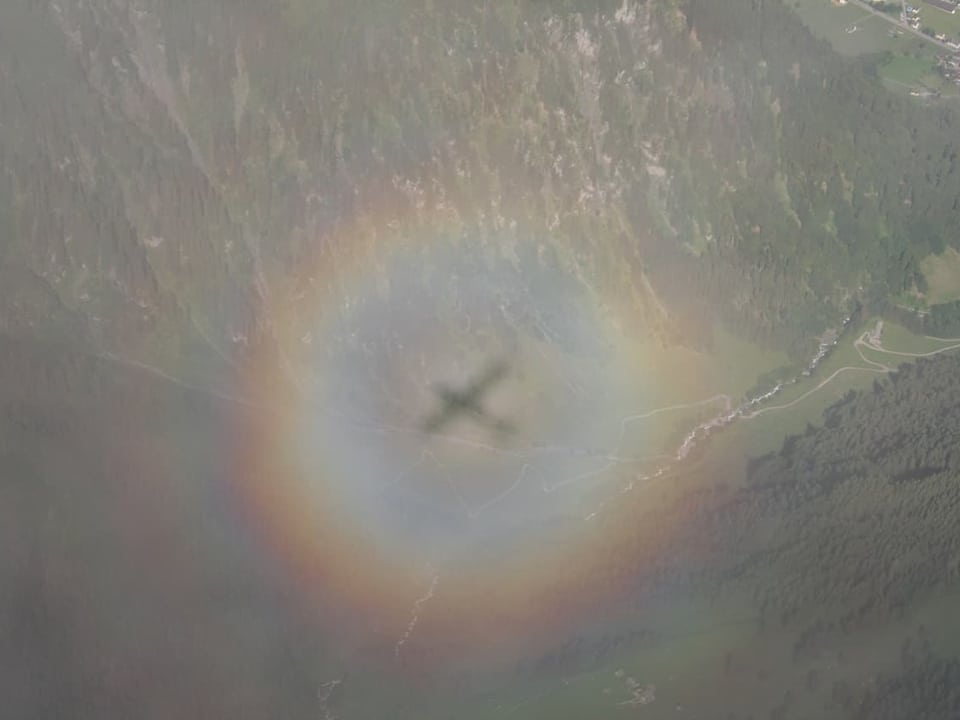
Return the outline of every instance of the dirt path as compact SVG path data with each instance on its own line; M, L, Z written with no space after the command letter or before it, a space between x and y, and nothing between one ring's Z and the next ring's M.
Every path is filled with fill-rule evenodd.
M740 417L745 420L750 420L768 412L786 409L797 404L819 390L826 386L842 373L855 371L885 374L895 371L896 367L872 360L864 355L863 348L893 356L915 358L929 357L953 350L960 349L960 344L955 344L923 353L914 353L890 350L884 347L881 341L871 342L865 339L870 333L864 333L854 341L853 345L858 355L864 362L874 367L850 366L845 366L837 370L813 388L791 402L779 405L766 407ZM960 339L929 338L950 342L956 341L960 343Z

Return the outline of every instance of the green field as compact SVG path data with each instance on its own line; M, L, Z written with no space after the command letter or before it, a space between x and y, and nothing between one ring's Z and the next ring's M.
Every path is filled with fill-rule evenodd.
M936 32L945 34L947 38L951 40L960 38L960 13L951 14L946 12L926 3L921 0L918 4L920 12L921 27L928 27Z
M920 267L928 286L926 294L926 300L929 305L951 302L960 299L960 253L952 248L948 248L943 254L926 257L921 263Z
M935 66L937 56L942 52L935 44L895 26L886 20L855 5L836 6L829 0L794 0L792 5L805 24L814 34L828 40L839 53L849 56L891 54L879 67L879 73L890 89L899 92L922 90L956 93L955 87L949 83L944 83ZM941 14L960 24L960 16L952 16L937 10Z
M699 462L731 468L731 475L744 470L750 458L777 451L787 437L804 432L808 425L820 425L824 410L851 391L867 390L877 381L886 378L886 372L869 360L892 368L914 359L908 356L886 353L861 346L859 353L853 342L876 325L877 318L872 318L855 327L850 327L837 345L810 377L802 377L762 405L755 416L741 419L721 431L722 438L703 443ZM696 356L695 367L699 369L701 380L696 396L677 387L669 397L660 397L661 405L704 398L722 392L737 400L764 374L771 373L785 380L797 375L799 371L788 369L788 357L782 353L772 353L718 331L712 354ZM650 420L632 425L624 435L624 448L641 437L667 454L673 453L693 426L717 415L722 407L719 402L683 410L674 411ZM883 347L894 352L924 354L950 346L950 342L926 338L888 321L884 323ZM678 364L688 352L673 350L679 353ZM693 370L689 369L683 375L690 377Z
M952 84L945 82L943 77L936 70L933 54L925 50L915 52L894 54L879 67L880 76L893 91L920 90L926 89L931 91L951 92L955 89Z
M815 35L829 40L836 50L842 54L852 56L890 51L896 53L924 53L934 57L936 46L910 33L891 34L894 27L889 21L856 5L835 6L828 0L794 0L792 5L800 17Z
M888 35L890 24L859 7L851 5L835 6L828 0L795 0L792 5L803 21L815 34L830 41L838 52L847 55L858 55L896 49L902 38L893 38Z
M720 390L736 397L746 392L755 385L758 379L764 374L790 364L790 358L785 352L768 350L757 345L738 339L725 330L718 327L714 332L714 345L710 363Z
M909 54L901 54L892 56L888 62L881 66L883 77L888 80L898 83L913 85L931 73L931 58Z
M831 353L820 365L814 374L785 389L761 408L762 412L754 417L741 420L724 430L721 439L711 443L704 455L702 462L744 469L749 458L777 451L788 436L803 433L808 424L820 425L823 411L850 391L866 390L886 376L878 367L866 362L854 346L854 341L875 325L876 319L872 318L855 328L851 327ZM884 322L883 347L889 350L902 353L928 353L952 346L949 341L926 338L893 323ZM866 359L893 367L912 361L912 357L889 354L862 347L861 351Z
M892 301L901 308L914 310L922 313L929 310L931 306L953 302L960 299L960 252L948 247L942 254L925 257L919 265L927 286L925 292L921 292L916 287L899 295Z
M884 348L901 352L924 353L938 350L952 345L956 342L949 339L932 338L918 335L894 323L886 322L884 332Z
M737 338L718 325L713 329L711 349L707 352L674 345L660 347L651 343L633 351L645 358L652 378L648 406L635 408L638 414L659 409L674 408L653 415L648 419L638 419L625 427L621 443L621 449L637 446L649 448L651 454L663 453L671 456L692 428L720 413L724 402L717 396L728 395L734 403L756 385L758 378L789 365L791 358L783 351L773 351ZM659 465L664 458L654 458L654 465ZM674 407L686 404L690 407Z
M853 341L870 325L865 322L861 328L851 328L834 350L820 365L814 374L784 389L761 409L774 408L792 403L789 408L768 410L753 418L740 420L722 431L722 438L710 444L701 461L710 465L717 464L744 472L750 457L755 457L777 450L788 436L802 433L808 424L819 424L824 410L847 392L868 387L880 374L853 370L840 372L832 381L817 389L818 384L845 366L868 368L854 350Z

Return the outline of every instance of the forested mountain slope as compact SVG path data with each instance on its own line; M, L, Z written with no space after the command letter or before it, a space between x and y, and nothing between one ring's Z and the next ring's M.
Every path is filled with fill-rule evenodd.
M576 593L583 585L604 589L599 596L619 598L620 630L578 635L532 665L538 672L576 674L633 662L655 676L660 663L678 653L677 681L656 691L666 704L723 718L798 718L953 717L960 709L954 678L960 635L955 609L960 590L960 534L956 521L960 500L960 415L960 360L944 355L904 367L871 390L849 395L826 412L823 425L789 439L778 452L755 460L745 480L715 464L682 468L654 503L624 508L619 521L631 528L630 537L587 573L577 572L562 591ZM598 604L596 617L612 609Z
M389 306L391 276L385 256L401 247L435 284L423 295L449 322L418 350L427 355L476 333L462 273L504 264L530 284L573 278L558 290L557 316L576 303L602 314L611 298L626 306L624 334L708 348L716 325L797 355L859 305L874 310L918 281L919 259L958 240L960 110L950 105L920 106L885 91L868 61L843 59L813 37L781 0L568 0L467 1L227 0L6 0L0 3L0 469L0 635L15 652L0 657L0 688L15 716L263 717L332 715L317 685L366 666L368 647L342 652L321 630L327 585L303 601L257 544L268 529L241 497L247 436L232 431L255 415L270 443L305 419L271 416L276 362L365 289ZM832 408L820 426L751 464L748 478L692 456L663 466L639 503L620 498L575 516L584 563L561 561L532 604L537 620L568 599L587 620L530 643L517 631L497 682L559 683L565 674L606 668L618 652L660 654L696 625L726 633L675 688L661 687L657 707L673 717L676 704L727 717L922 717L919 707L956 714L956 650L930 627L950 614L929 608L960 593L960 536L957 531L960 374L956 359L940 355ZM478 674L444 697L426 672L400 688L356 672L336 699L339 717L430 717L424 709L497 684ZM409 656L430 659L431 641L460 618L427 617L436 580L415 589L377 661L396 674L401 645L420 621ZM365 634L385 633L375 612L355 619ZM930 315L942 329L956 326L955 306ZM249 483L270 496L276 476L266 471ZM465 717L462 705L450 704L438 717ZM287 523L302 541L315 528ZM317 342L318 354L344 350ZM505 309L500 297L480 307Z
M586 283L634 295L639 316L651 327L681 327L688 342L708 336L681 319L709 327L718 316L746 335L795 346L833 321L856 298L876 301L913 283L917 259L957 237L956 109L916 106L883 90L868 65L842 59L813 37L779 0L723 3L704 1L441 3L413 0L401 3L284 2L273 6L206 0L182 7L146 0L126 4L10 1L0 8L0 106L2 110L0 212L4 293L0 316L6 330L84 337L97 345L173 360L199 346L234 358L252 344L277 341L277 323L296 323L300 310L277 317L297 293L284 284L305 265L330 268L364 248L374 265L386 247L441 234L455 242L488 243L495 255L516 242L552 246Z
M695 144L698 137L716 138L709 149L732 145L732 157L726 165L732 193L716 185L701 190L696 197L719 198L735 225L735 252L716 253L735 269L729 277L750 276L746 258L756 265L757 305L780 307L780 322L801 322L803 302L791 310L794 297L784 298L789 288L827 299L842 288L877 307L883 298L919 283L919 260L956 241L958 216L957 113L951 105L923 106L887 92L876 79L871 61L838 60L825 41L816 41L796 20L791 11L780 2L719 3L693 1L687 7L688 24L705 60L701 78L722 78L739 102L726 116L701 103L690 117L688 141Z

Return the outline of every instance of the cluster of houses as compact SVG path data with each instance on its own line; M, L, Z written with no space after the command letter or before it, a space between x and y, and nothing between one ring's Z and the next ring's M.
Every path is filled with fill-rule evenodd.
M915 30L921 30L920 7L905 3L901 12L901 21L907 24ZM959 4L953 0L922 0L927 4L949 14L955 14ZM960 50L960 43L953 41L949 41L945 33L937 33L932 36L937 40L954 46Z
M936 33L933 38L945 44L953 51L953 54L939 57L937 63L944 76L955 84L960 86L960 42L956 39L950 39L943 33ZM923 0L928 4L950 14L955 14L959 4L954 0ZM904 9L912 27L919 27L919 9L907 4Z
M955 54L938 57L938 65L946 78L960 86L960 39L951 39L943 32L933 34L934 39L946 45ZM915 29L920 29L920 10L917 6L905 4L900 19ZM959 4L953 0L922 0L928 4L950 14L955 14ZM922 94L922 91L915 91L911 94Z
M960 87L960 53L953 53L955 54L942 56L938 58L938 64L944 76Z
M939 56L937 64L945 78L960 86L960 37L951 38L942 32L934 32L931 28L922 26L921 10L919 6L903 2L900 14L900 21L914 30L928 35L950 50L953 54ZM922 2L938 10L952 15L956 14L960 5L960 0L914 0L914 2ZM875 7L887 12L895 11L895 4L890 0L867 0ZM927 97L939 96L939 92L925 89L913 89L911 95ZM890 30L889 34L894 37L901 35L903 31L895 27ZM849 0L830 0L836 5L846 5ZM856 31L856 25L850 25L847 30L848 34Z
M904 6L903 10L901 13L901 21L910 25L913 29L918 30L920 27L920 11L918 7L909 4Z
M914 29L920 29L920 12L918 7L906 4L900 18ZM958 3L951 0L923 0L928 4L950 14L955 14L958 7ZM956 39L949 39L945 33L940 32L931 35L938 41L947 45L954 51L960 50L960 42ZM928 29L923 32L930 32Z

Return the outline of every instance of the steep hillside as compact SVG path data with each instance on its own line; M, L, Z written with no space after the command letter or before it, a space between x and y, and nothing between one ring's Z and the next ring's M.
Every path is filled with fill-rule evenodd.
M161 2L36 3L16 0L0 9L3 185L0 189L4 277L3 328L87 339L95 345L172 362L205 353L234 360L253 345L301 336L317 302L338 292L326 278L303 300L304 269L341 267L359 254L376 266L388 249L442 235L449 243L484 244L493 257L511 258L515 244L552 248L586 285L632 298L641 324L685 342L701 342L718 316L743 335L800 348L858 298L875 302L913 282L918 259L956 235L955 110L916 107L885 92L868 67L837 57L778 2L513 2L480 8L471 3L309 3L291 0L265 11L252 4L206 0L175 9Z

